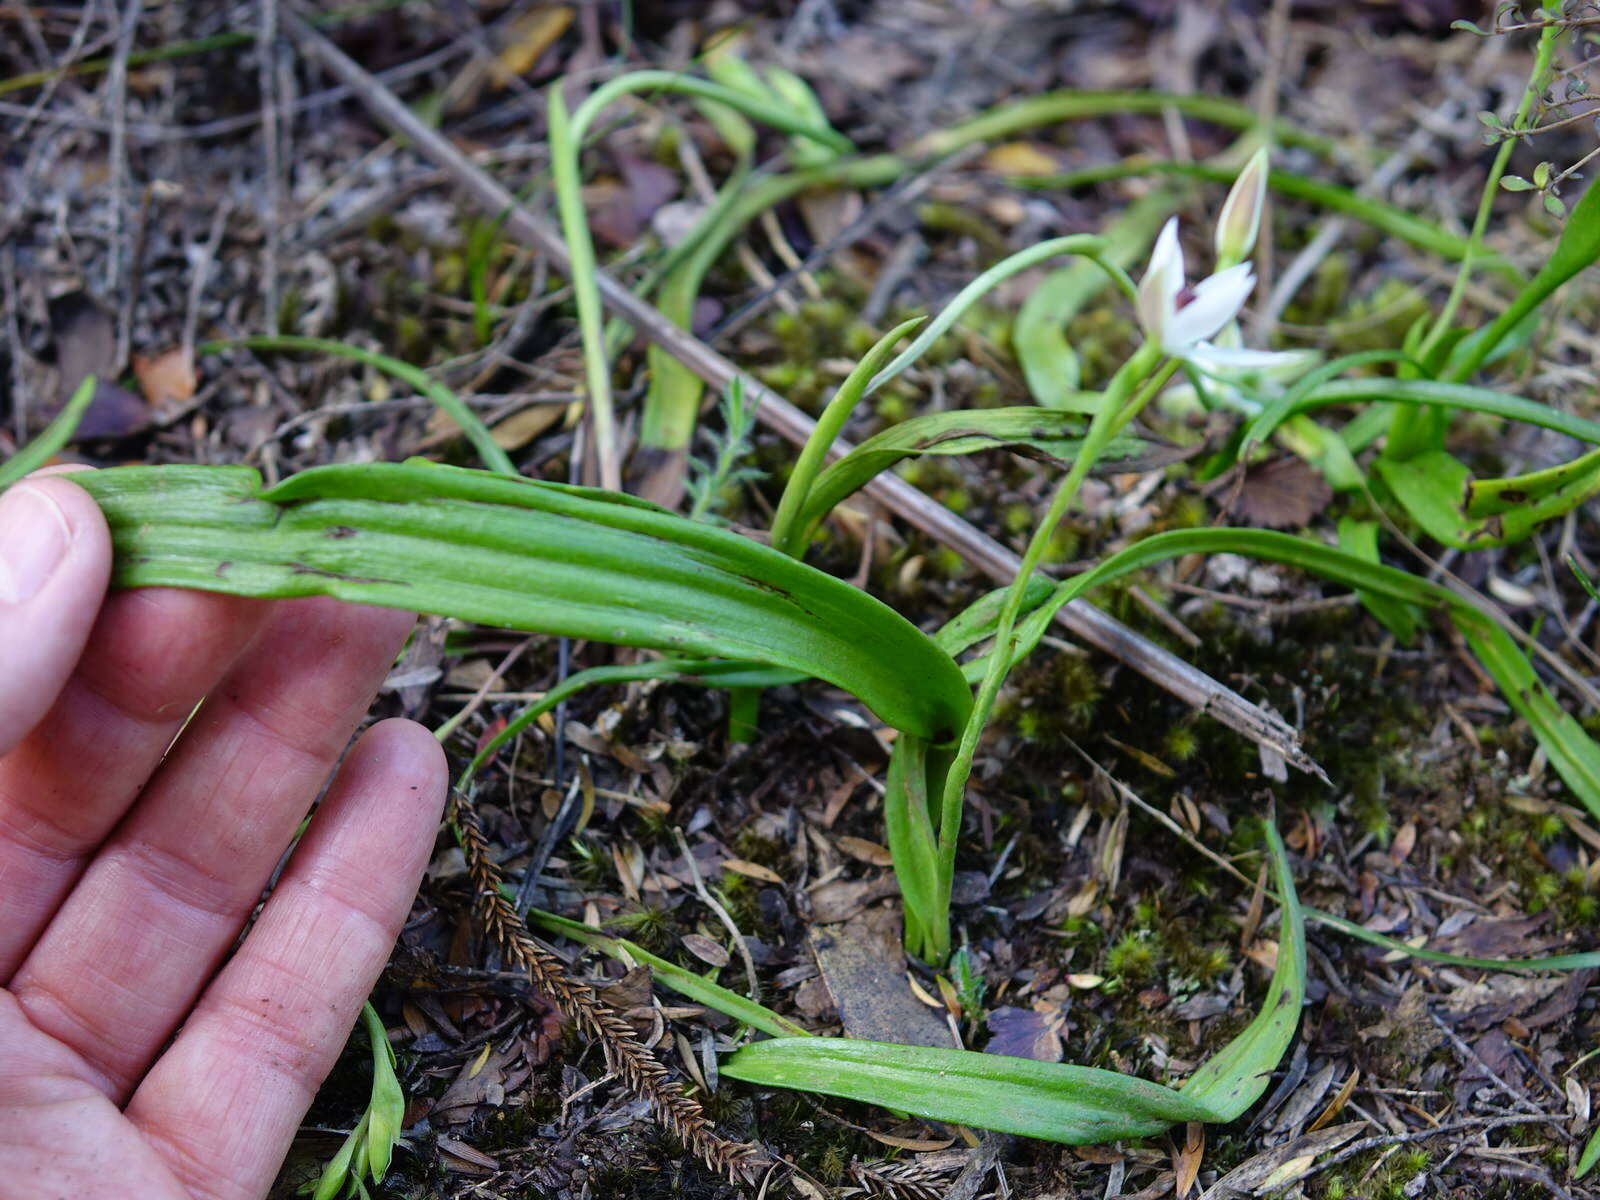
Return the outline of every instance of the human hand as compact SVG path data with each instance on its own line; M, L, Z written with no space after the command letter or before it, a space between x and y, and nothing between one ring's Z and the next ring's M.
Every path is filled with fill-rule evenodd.
M334 1063L404 920L431 849L446 790L446 764L434 737L412 721L382 721L350 753L242 946L232 949L286 847L359 723L413 621L410 615L313 599L266 603L184 590L150 589L105 596L111 550L104 520L88 494L64 478L35 475L0 497L0 1197L264 1197L316 1089Z

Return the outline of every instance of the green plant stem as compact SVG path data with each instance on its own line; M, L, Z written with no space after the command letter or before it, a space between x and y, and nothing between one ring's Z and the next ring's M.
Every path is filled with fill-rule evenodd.
M834 442L895 344L925 318L916 318L902 323L878 341L859 362L836 391L819 418L798 459L786 485L771 527L771 545L794 558L804 554L806 523L800 520L814 483Z
M1127 361L1112 380L1086 434L1084 445L1057 489L1046 512L1033 533L999 615L990 662L942 790L938 831L939 869L938 894L947 913L966 786L980 738L1010 665L1016 622L1027 593L1027 585L1042 560L1050 540L1099 455L1109 441L1176 370L1176 361L1156 372L1161 350L1157 344L1147 342ZM940 928L925 931L926 936L936 939L941 958L949 951L948 920ZM1145 385L1130 403L1127 399L1141 383Z
M506 453L496 442L484 422L449 389L413 365L380 353L333 340L295 335L263 335L203 344L196 349L199 355L211 355L233 347L269 352L305 352L329 354L346 358L380 370L408 384L431 401L458 425L487 468L501 475L518 476L518 472Z
M594 247L583 206L579 160L585 134L599 112L621 96L646 90L687 94L721 103L791 134L809 137L844 153L852 144L831 129L819 128L796 118L793 113L715 83L666 71L640 71L614 79L593 93L569 115L558 80L548 91L547 119L552 171L558 214L571 258L571 278L582 340L595 455L603 488L621 491L621 472L616 450L615 418Z
M1421 348L1418 357L1426 361L1452 326L1481 248L1501 179L1517 142L1517 138L1507 137L1500 143L1484 184L1471 232L1449 296ZM1561 27L1553 22L1542 30L1537 46L1534 65L1511 125L1514 130L1525 129L1528 116L1544 85Z

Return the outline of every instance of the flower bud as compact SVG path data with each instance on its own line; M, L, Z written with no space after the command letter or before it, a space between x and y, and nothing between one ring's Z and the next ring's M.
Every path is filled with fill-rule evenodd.
M1252 252L1258 235L1266 193L1269 164L1269 150L1264 145L1251 158L1239 174L1227 198L1216 226L1215 242L1218 270L1245 260Z

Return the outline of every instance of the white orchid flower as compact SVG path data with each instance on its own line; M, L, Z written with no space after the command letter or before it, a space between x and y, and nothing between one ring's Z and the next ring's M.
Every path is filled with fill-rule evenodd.
M1177 217L1169 218L1157 240L1150 262L1137 290L1138 315L1147 334L1168 356L1188 360L1202 359L1222 349L1208 345L1207 341L1235 319L1255 286L1251 265L1243 263L1220 271L1190 288L1187 284L1183 254L1179 242Z

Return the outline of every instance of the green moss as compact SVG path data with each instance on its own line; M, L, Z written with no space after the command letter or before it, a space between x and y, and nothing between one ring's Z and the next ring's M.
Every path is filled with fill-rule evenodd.
M1141 930L1125 934L1108 948L1105 955L1105 974L1110 978L1129 984L1143 984L1154 978L1160 961L1159 948L1151 932Z

